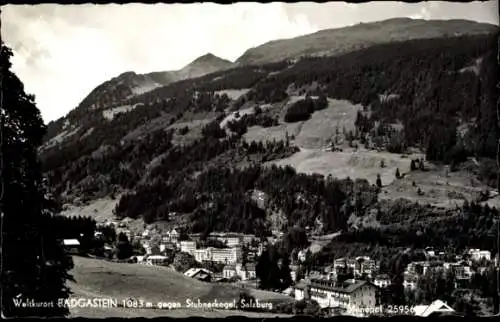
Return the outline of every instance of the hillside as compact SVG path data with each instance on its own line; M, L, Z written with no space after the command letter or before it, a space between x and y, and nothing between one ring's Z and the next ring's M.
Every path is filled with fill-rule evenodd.
M497 26L462 20L454 20L442 21L434 20L430 21L406 18L397 18L373 23L362 23L349 27L324 30L311 34L289 39L272 41L248 50L235 62L239 64L250 64L265 63L290 59L295 59L305 56L328 56L337 55L379 44L418 39L427 39L451 36L471 35L489 33L493 32L499 28Z
M496 188L494 161L498 131L495 120L497 95L496 34L420 39L377 45L330 57L316 57L258 65L236 66L199 77L175 82L129 98L116 107L86 113L72 112L63 122L60 130L52 129L56 142L46 146L42 154L43 168L60 203L87 202L119 195L112 215L141 219L148 223L165 220L170 212L180 213L178 222L192 232L203 232L207 230L234 231L267 235L273 227L272 218L277 213L287 222L303 226L317 227L319 233L327 234L346 229L352 214L362 215L377 207L380 200L391 202L401 198L438 206L450 194L454 201L485 202L476 190ZM261 190L266 197L266 204L258 206L250 197L252 190ZM440 175L445 164L452 172L463 171L463 178ZM442 188L430 190L435 181L444 181ZM380 174L383 190L373 186ZM416 160L421 160L422 169L413 169ZM465 187L470 180L475 181L474 190ZM407 176L397 181L396 172ZM209 54L202 62L213 59Z
M151 91L156 88L162 87L181 80L198 77L231 67L233 63L209 53L196 59L181 69L176 71L167 71L153 72L145 74L138 74L132 71L126 72L103 83L98 86L87 95L78 106L67 115L49 124L49 130L46 140L54 138L57 140L57 135L64 131L67 125L70 120L78 120L85 117L89 114L103 113L107 114L109 118L119 113L125 112L136 107L122 103L134 97Z
M75 265L71 273L76 281L69 283L73 297L96 298L112 298L120 301L133 298L157 304L159 302L179 302L186 307L186 298L194 301L211 302L216 299L220 302L232 302L239 299L240 288L223 284L206 283L186 277L182 274L171 270L165 267L157 267L135 264L116 263L82 257L72 257ZM71 317L132 317L136 316L147 317L169 316L176 317L201 316L206 317L243 316L272 317L285 315L279 314L252 313L241 311L214 310L210 311L190 308L172 310L119 308L111 309L90 309L74 308L71 313ZM290 301L289 296L258 290L253 290L249 293L260 301L265 302L279 303Z

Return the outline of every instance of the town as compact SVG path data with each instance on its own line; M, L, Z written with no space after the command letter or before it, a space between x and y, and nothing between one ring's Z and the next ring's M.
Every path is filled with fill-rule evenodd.
M468 249L460 255L427 247L422 255L422 260L409 262L404 270L402 283L403 291L407 298L413 298L412 302L404 306L404 310L397 309L389 299L393 282L387 272L381 268L380 261L363 255L350 258L334 258L329 265L305 267L311 252L304 248L289 258L289 276L291 283L284 289L275 289L274 291L286 294L299 303L311 302L316 304L322 316L348 315L358 316L398 314L424 316L443 314L456 314L456 310L440 298L433 298L428 305L418 304L423 298L414 297L424 286L426 276L440 276L447 281L451 280L451 289L466 289L472 287L474 277L483 274L493 265L497 268L498 256L493 258L490 251L477 249ZM164 266L182 273L188 277L208 283L227 283L249 288L259 288L261 284L257 269L259 258L268 247L279 242L284 233L279 233L264 240L250 234L226 232L213 232L209 234L186 234L176 227L162 232L153 225L149 225L140 233L131 233L125 222L112 221L97 225L93 239L104 241L104 252L93 257L130 264L160 266ZM63 240L65 245L72 254L82 254L79 240L76 238ZM105 236L114 230L118 247L114 247ZM127 244L128 248L119 245Z

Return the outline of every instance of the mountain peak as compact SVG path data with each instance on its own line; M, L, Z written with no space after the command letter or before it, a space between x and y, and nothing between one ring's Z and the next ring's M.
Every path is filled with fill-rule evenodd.
M225 59L219 57L210 52L197 58L188 65L196 64L211 63L217 62L215 63L222 63L226 64L227 63L231 64L231 62Z

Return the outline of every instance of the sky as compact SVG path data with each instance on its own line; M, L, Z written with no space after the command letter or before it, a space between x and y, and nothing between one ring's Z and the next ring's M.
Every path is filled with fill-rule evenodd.
M139 73L180 69L198 57L210 52L222 58L234 61L248 49L276 39L290 38L330 28L337 28L364 22L378 21L398 17L408 17L418 19L465 19L499 25L498 2L494 0L485 2L458 3L435 1L412 4L401 2L372 2L361 4L352 4L341 2L317 3L310 2L290 3L238 3L230 5L222 5L211 3L184 4L70 5L45 4L37 5L7 5L2 7L1 20L2 39L13 49L12 69L23 82L27 92L34 95L45 122L58 119L76 107L87 94L101 83L127 71Z

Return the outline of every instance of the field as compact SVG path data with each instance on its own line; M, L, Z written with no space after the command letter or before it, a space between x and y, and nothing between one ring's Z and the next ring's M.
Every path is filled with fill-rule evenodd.
M236 100L242 96L243 95L250 91L250 89L227 89L225 90L217 91L213 94L223 95L225 94L232 100Z
M383 186L390 185L395 179L395 172L398 167L402 173L408 171L410 167L410 159L401 157L400 155L383 152L379 152L360 149L356 152L349 150L342 152L332 152L315 149L303 149L288 158L272 162L280 166L289 165L293 167L299 172L311 174L315 173L327 176L331 174L333 178L343 179L348 177L352 179L367 179L372 185L376 183L377 174L380 174ZM383 159L385 167L381 169L380 164Z
M299 147L308 148L323 148L327 146L327 140L333 137L338 130L342 134L343 129L344 131L354 130L354 125L356 118L357 112L361 109L361 105L353 105L347 101L329 99L329 105L326 109L315 112L308 121L304 122L299 132L295 137L294 143Z
M75 256L74 260L75 266L71 273L76 281L68 283L75 297L92 298L112 298L120 301L130 298L152 302L155 306L157 302L179 302L183 305L188 298L194 301L209 302L216 300L220 302L231 302L235 299L237 300L242 289L229 285L205 283L186 277L182 274L163 267L155 267L138 264L130 264L116 263ZM97 310L89 308L73 309L71 315L75 317L127 317L142 316L146 317L165 316L183 317L194 316L203 316L218 317L238 315L250 316L258 314L239 311L216 310L210 311L188 308L171 310L147 309L142 310L125 308L103 309ZM257 290L249 290L251 295L261 302L270 302L275 303L292 300L285 295ZM271 317L276 315L260 314L259 317Z
M428 164L427 171L423 172L417 171L409 173L403 178L398 180L394 180L391 185L384 187L379 197L381 200L388 199L392 200L402 198L409 200L442 208L453 208L462 205L465 199L469 201L477 200L481 192L487 187L474 178L473 174L463 171L451 172L447 172L445 167ZM492 206L498 205L498 198L495 191L490 193L492 198L486 202ZM421 189L421 195L418 194L418 189ZM415 181L415 186L412 185Z
M244 137L245 141L263 141L276 139L277 140L285 140L286 134L295 138L290 141L299 147L311 149L324 148L328 145L328 141L338 132L353 130L357 112L361 109L361 105L354 105L347 101L328 99L329 104L326 109L314 112L309 120L300 122L288 123L284 122L284 115L286 112L286 107L305 97L302 96L292 96L284 108L281 109L280 121L281 125L265 128L258 126L250 127Z
M113 210L120 199L120 196L116 196L114 200L108 197L94 200L89 203L85 205L78 206L72 205L66 205L62 208L65 209L59 214L61 215L70 217L73 216L92 217L96 222L101 223L114 220Z

